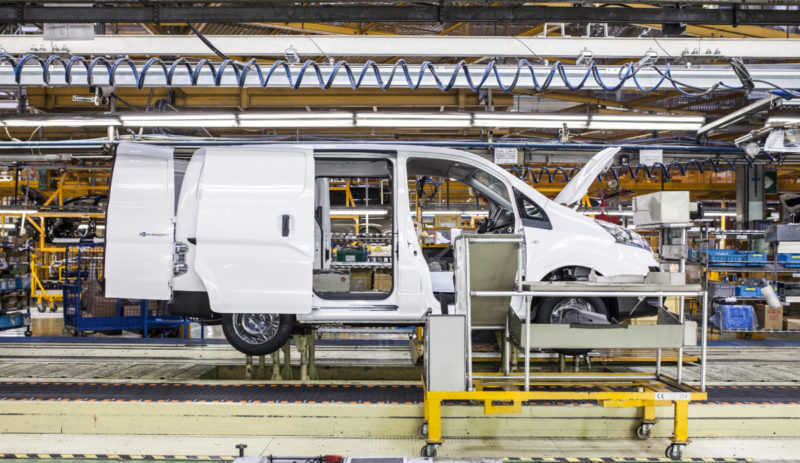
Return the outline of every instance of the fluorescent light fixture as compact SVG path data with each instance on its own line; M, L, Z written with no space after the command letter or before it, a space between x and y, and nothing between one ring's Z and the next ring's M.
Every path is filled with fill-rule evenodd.
M188 112L166 113L140 113L120 114L122 125L130 127L235 127L238 125L236 115L232 113L194 113Z
M768 118L766 124L769 125L781 125L800 124L800 116L774 116Z
M664 130L687 131L697 131L702 125L704 121L704 117L688 116L662 116L642 114L638 115L589 115L588 130Z
M418 113L390 113L368 112L359 112L355 114L355 123L356 127L400 127L441 128L466 128L472 125L471 118L473 117L468 113L448 113L444 112Z
M510 112L506 113L474 113L473 118L473 127L501 127L555 129L561 128L565 125L569 128L577 129L610 130L696 130L704 123L704 118L691 116L663 116L643 114L636 114L616 115L612 114L586 115L519 113Z
M518 113L511 112L505 113L475 113L473 117L473 126L478 127L504 127L527 128L545 128L560 129L565 124L570 128L579 129L583 129L587 128L587 116L583 115L551 114L540 114Z
M736 213L734 212L711 211L710 211L705 211L703 216L714 217L736 217ZM730 231L731 233L735 233L735 231Z
M0 209L0 214L33 214L38 212L38 210L13 209Z
M115 117L56 117L52 118L38 117L15 117L13 118L3 118L2 123L9 127L77 127L100 126L117 126L121 125L120 120Z
M388 211L387 210L373 209L358 209L355 208L351 209L330 209L330 215L364 215L373 216L371 215L382 216L387 215Z
M354 126L354 114L350 112L278 112L248 113L238 113L239 127L279 128L324 127L334 127L348 128Z

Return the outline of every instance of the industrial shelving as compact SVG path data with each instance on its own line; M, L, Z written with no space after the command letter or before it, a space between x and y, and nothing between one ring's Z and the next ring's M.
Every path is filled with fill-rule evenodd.
M774 258L763 263L755 263L751 261L743 261L727 262L741 265L716 265L709 260L708 248L701 248L701 258L700 262L704 267L703 271L705 287L708 288L710 272L754 275L759 274L772 274L771 280L773 284L777 283L779 275L793 275L800 274L800 268L794 268L786 267L777 261L777 252L772 252ZM754 237L766 235L766 230L726 230L716 229L710 230L706 229L702 231L703 243L708 244L710 236L716 239L729 239L748 242ZM738 333L743 334L766 333L800 333L800 330L732 329L720 329L720 333ZM733 300L737 302L765 302L765 296L734 296ZM715 298L711 297L712 307L716 303L732 300L728 298ZM785 314L786 302L792 302L791 298L782 298Z

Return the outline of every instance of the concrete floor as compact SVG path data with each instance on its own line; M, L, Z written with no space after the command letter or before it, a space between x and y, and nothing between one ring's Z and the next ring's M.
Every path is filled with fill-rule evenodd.
M106 435L86 434L0 434L0 453L196 455L236 455L235 444L248 444L247 455L298 455L339 454L353 456L417 456L423 441L416 438L356 438L309 436L274 436L270 429L246 432L261 435L236 437L218 435L194 436L123 434ZM242 364L242 356L226 345L212 344L201 346L166 345L156 348L144 345L50 344L0 343L0 379L43 379L86 378L112 380L123 379L191 381L215 366ZM614 457L661 458L669 440L660 437L645 441L633 439L482 438L448 438L439 451L439 457L461 458L546 457ZM747 345L711 347L709 351L709 379L712 384L796 384L800 381L800 360L796 346L763 347L754 342ZM683 456L691 458L751 458L758 462L797 461L800 454L800 438L698 438L685 451ZM363 361L388 366L409 364L409 356L407 347L397 346L321 346L318 352L321 364L337 364ZM628 365L617 368L609 364L611 371L635 371L652 368ZM686 366L687 379L696 379L697 364ZM793 435L800 436L799 418ZM689 349L687 355L698 354Z
M420 450L421 440L412 438L378 439L297 437L270 437L188 436L184 437L149 435L113 435L6 434L0 441L0 453L103 454L146 455L237 455L236 444L247 444L246 455L307 456L326 454L353 456L416 456ZM645 442L637 440L563 439L499 439L451 438L440 448L438 456L456 458L553 457L599 457L618 458L622 457L661 458L668 442L664 439L655 439ZM758 462L797 461L800 448L800 438L771 438L767 439L695 439L683 454L688 458L751 458Z

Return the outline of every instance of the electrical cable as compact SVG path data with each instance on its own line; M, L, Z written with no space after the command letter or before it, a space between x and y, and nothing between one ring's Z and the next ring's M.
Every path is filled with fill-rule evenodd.
M51 70L59 66L65 83L76 85L72 81L72 72L75 67L83 67L87 85L93 85L97 70L106 70L108 85L116 85L116 72L121 67L129 67L138 89L144 88L147 78L158 69L167 86L173 86L176 70L183 69L189 77L189 85L197 86L201 76L205 79L208 73L215 85L220 86L226 72L234 71L238 87L244 87L249 78L256 77L261 88L266 88L276 73L284 74L289 87L298 90L308 74L313 74L320 89L330 89L338 78L345 77L353 90L362 87L366 78L371 76L379 89L388 90L396 77L403 78L408 89L415 90L420 88L427 73L433 79L436 87L443 91L451 90L457 82L465 81L469 89L476 92L485 87L489 79L493 79L500 90L509 93L517 87L522 76L529 75L535 91L545 91L557 77L570 90L581 90L591 79L604 90L613 91L620 89L630 79L638 90L646 93L662 88L667 82L676 90L688 96L704 95L722 87L735 90L743 87L718 82L707 88L699 88L673 78L670 63L665 64L662 68L651 64L643 66L630 62L620 68L618 82L610 85L602 80L600 66L593 61L586 66L578 81L572 82L568 76L568 70L562 62L555 62L544 75L537 75L534 65L525 59L519 60L515 69L506 79L502 78L496 60L490 60L482 71L471 69L463 59L450 69L444 69L427 60L417 66L414 73L406 61L399 58L389 70L383 69L374 60L369 60L356 69L346 61L335 61L326 75L319 63L309 60L298 66L283 60L277 60L269 65L260 65L255 58L241 64L229 58L217 63L205 58L193 63L183 56L169 63L155 57L150 58L139 67L130 57L120 57L113 60L103 57L85 58L77 55L66 59L56 55L43 58L34 54L27 54L19 58L0 52L0 62L11 66L16 84L22 84L22 69L33 61L41 67L43 84L51 85ZM643 87L636 75L644 68L651 68L662 77L650 88ZM757 81L795 96L799 94L766 81Z
M671 171L677 169L684 176L688 170L696 170L702 173L709 169L715 173L731 171L735 170L735 162L727 157L716 157L718 158L701 160L693 159L681 162L675 161L665 164L656 162L653 166L641 165L612 166L608 170L617 182L623 173L628 173L632 179L636 179L640 173L644 173L646 178L655 179L658 172L666 179L672 179ZM517 177L523 180L530 178L534 183L538 184L546 174L549 183L553 182L559 173L567 183L580 171L581 167L564 168L559 166L553 167L512 167L508 170ZM744 159L752 166L753 160L743 155ZM597 179L602 181L604 174L600 174ZM774 162L774 157L769 156L770 160Z
M205 37L192 23L187 23L187 25L198 38L210 49L218 56L224 60L230 60L230 58L224 53L214 46L212 42Z

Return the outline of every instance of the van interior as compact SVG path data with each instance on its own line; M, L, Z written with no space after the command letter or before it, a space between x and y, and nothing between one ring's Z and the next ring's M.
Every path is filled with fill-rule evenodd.
M395 227L392 173L392 163L387 160L373 160L331 159L324 158L316 160L315 237L315 252L313 286L315 293L326 299L374 299L384 298L392 292L394 277L394 257L392 253Z
M460 233L513 233L515 228L514 214L506 184L492 174L474 166L455 161L425 158L413 158L408 161L407 168L409 187L409 202L420 243L435 282L437 276L432 272L453 271L452 240Z
M315 232L315 252L313 286L315 293L325 299L378 299L388 297L394 285L395 256L392 252L395 238L393 164L387 159L369 159L359 160L325 157L316 159ZM460 233L514 233L515 217L507 185L493 174L469 164L448 160L425 158L411 158L407 165L410 214L413 220L422 251L431 273L432 285L438 299L443 294L453 292L453 274L454 258L451 242Z

